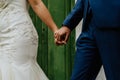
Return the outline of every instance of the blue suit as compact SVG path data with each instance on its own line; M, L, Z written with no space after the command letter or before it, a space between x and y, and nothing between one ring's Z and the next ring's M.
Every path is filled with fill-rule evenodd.
M99 71L102 64L103 64L104 69L107 80L120 80L120 0L77 0L77 1L73 9L69 15L66 18L63 23L63 25L68 27L71 30L73 30L81 20L82 19L83 19L82 32L78 38L77 40L76 47L77 48L76 53L73 71L72 73L71 80L95 80L96 77Z

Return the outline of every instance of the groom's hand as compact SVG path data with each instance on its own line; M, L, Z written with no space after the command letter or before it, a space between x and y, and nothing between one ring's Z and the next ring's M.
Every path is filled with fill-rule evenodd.
M71 32L71 30L65 26L63 26L63 27L59 29L59 30L54 33L54 36L56 45L62 45L67 43L69 36Z

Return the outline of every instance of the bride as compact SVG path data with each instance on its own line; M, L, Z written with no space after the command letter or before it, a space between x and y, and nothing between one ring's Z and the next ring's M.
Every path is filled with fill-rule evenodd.
M24 0L0 0L0 80L48 80L48 79L36 61L37 52L38 44L38 36L33 24L29 15L27 8L27 3L30 2L29 3L35 12L46 25L54 32L57 30L57 26L56 25L52 19L50 14L49 12L42 1L40 0L27 0L29 1Z

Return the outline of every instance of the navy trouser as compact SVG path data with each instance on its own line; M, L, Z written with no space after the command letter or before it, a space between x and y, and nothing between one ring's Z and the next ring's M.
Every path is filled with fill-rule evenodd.
M111 28L101 29L97 28L97 26L95 26L94 22L91 22L87 30L82 32L79 37L77 41L76 47L77 47L73 70L71 80L95 80L96 77L100 69L102 64L104 68L107 80L120 80L120 29Z
M97 46L99 50L99 52L101 56L102 63L104 67L106 76L107 78L107 80L120 80L120 29L115 28L111 29L113 28L109 29L104 29L98 30L100 29L96 30L95 34L97 35L95 37Z
M94 33L95 29L94 31L95 27L93 30L92 26L89 26L89 29L84 32L81 33L77 40L76 48L77 48L75 57L74 66L72 74L71 80L95 80L96 77L99 71L102 64L101 65L101 60L99 54L98 47L97 49L96 41L94 37Z

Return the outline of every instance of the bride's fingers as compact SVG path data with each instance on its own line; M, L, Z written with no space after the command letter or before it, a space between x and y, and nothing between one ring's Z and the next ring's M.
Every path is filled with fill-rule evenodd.
M60 33L56 33L55 36L55 38L59 41L61 41L61 37Z
M54 38L57 38L55 39L60 40L60 35L58 31L57 30L54 34Z
M57 38L57 32L54 33L54 38Z

